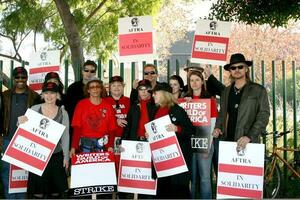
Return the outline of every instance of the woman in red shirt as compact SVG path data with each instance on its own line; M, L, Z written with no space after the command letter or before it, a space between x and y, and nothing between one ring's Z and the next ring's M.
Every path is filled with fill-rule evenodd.
M210 175L213 151L214 151L213 144L212 142L208 153L202 153L194 152L192 159L192 175L191 194L193 199L196 198L196 194L199 193L198 188L196 188L197 178L200 177L200 199L212 199L211 179ZM188 77L188 91L186 97L189 97L193 99L200 99L205 98L211 99L211 115L210 113L211 121L211 127L213 127L216 119L217 115L217 105L215 97L207 92L206 87L205 81L203 75L200 71L192 71ZM211 128L211 133L212 131L213 128Z
M85 87L85 91L90 97L79 101L75 109L73 118L72 123L73 131L74 129L73 135L70 156L71 157L75 155L75 150L82 152L92 152L109 151L113 151L114 132L117 128L116 119L114 115L114 112L110 104L106 102L103 98L106 94L105 89L101 80L94 77L88 81ZM78 145L80 140L80 146Z

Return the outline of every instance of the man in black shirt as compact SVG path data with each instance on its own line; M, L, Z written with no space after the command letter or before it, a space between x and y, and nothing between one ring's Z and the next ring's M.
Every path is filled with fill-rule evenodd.
M233 54L230 59L230 63L224 66L225 70L229 71L231 80L231 85L225 88L221 96L221 108L219 117L217 119L215 128L213 132L214 137L220 137L224 140L229 141L237 141L237 150L244 149L249 142L256 143L260 142L260 136L265 130L269 120L270 112L268 97L266 89L261 85L250 81L250 77L249 68L252 64L252 62L245 59L244 55L239 53L237 54Z

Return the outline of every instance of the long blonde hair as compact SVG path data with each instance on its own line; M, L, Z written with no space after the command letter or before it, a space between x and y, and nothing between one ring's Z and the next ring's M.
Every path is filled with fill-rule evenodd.
M246 81L249 82L251 80L250 77L250 73L249 66L245 66L246 68L246 75L245 73L246 77ZM236 82L235 81L235 79L230 75L232 74L229 75L230 83Z
M175 105L177 103L175 103L176 101L173 95L173 94L163 90L160 90L155 92L161 92L162 98L161 97L161 102L157 103L162 107L167 107L169 108Z

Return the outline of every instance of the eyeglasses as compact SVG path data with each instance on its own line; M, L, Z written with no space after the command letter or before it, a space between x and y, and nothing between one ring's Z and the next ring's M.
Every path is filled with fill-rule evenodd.
M97 71L95 70L91 70L85 69L82 71L86 72L95 73Z
M157 73L154 71L150 71L148 72L144 72L144 75L153 75Z
M240 65L238 66L234 66L228 67L230 68L228 69L233 71L237 69L238 68L239 69L243 69L244 67L244 65Z
M90 86L89 89L99 89L101 87L99 86Z
M15 79L27 79L27 77L25 76L16 76Z

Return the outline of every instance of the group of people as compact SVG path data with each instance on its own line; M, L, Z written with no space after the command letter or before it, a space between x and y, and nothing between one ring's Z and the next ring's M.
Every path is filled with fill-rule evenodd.
M174 131L176 135L188 168L187 172L163 178L158 178L157 196L145 195L141 197L146 198L197 198L196 194L200 193L200 198L207 199L212 198L211 178L210 174L212 163L216 170L218 154L218 140L237 141L238 150L243 149L250 142L259 142L260 135L266 128L270 114L267 93L264 87L251 81L249 77L249 69L252 65L252 61L247 61L243 55L238 53L231 56L230 63L223 67L230 73L231 84L226 87L211 74L209 67L191 66L187 67L187 83L186 87L180 76L174 75L169 79L169 83L157 82L158 74L157 67L152 64L148 64L143 67L143 80L134 80L130 98L124 96L125 83L121 76L112 76L109 81L109 94L106 90L102 81L96 77L97 64L89 60L85 62L82 68L82 79L70 85L65 93L63 93L63 85L58 74L54 72L47 73L44 80L41 96L29 88L27 84L28 75L25 68L18 67L13 70L14 87L2 93L0 101L1 109L1 137L3 141L2 152L6 149L17 128L18 124L25 123L28 119L24 115L27 109L30 108L66 126L65 130L42 176L29 173L27 197L32 198L66 198L68 189L67 174L69 167L69 159L78 152L93 152L110 151L114 153L116 158L116 167L119 163L120 155L119 146L122 140L148 141L148 137L144 125L148 122L169 114L172 123L166 127L167 131ZM211 99L211 117L214 129L212 133L214 140L208 153L191 152L191 135L197 131L184 109L179 106L177 102L178 98L195 99ZM25 193L8 194L9 163L2 161L1 177L4 189L5 198L25 198ZM221 97L220 111L217 110L217 95ZM154 172L152 178L157 178ZM127 198L126 194L120 197Z

